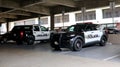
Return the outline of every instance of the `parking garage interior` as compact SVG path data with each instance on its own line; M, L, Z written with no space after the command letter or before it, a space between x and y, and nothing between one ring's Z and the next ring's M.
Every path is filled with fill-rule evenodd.
M90 46L86 47L80 51L76 52L71 51L68 49L63 49L63 51L55 51L50 47L49 42L46 42L42 43L36 42L35 45L17 45L17 44L13 42L9 42L5 44L0 45L0 67L79 67L77 66L85 67L89 67L90 65L93 67L103 67L107 66L112 67L119 67L120 65L120 50L119 45L120 47L119 38L119 34L111 34L110 36L109 34L109 39L107 45L104 47L94 46ZM80 10L85 7L87 8L85 9L97 8L99 7L110 6L110 3L115 2L116 6L120 4L120 1L118 0L16 0L12 1L8 0L0 0L0 23L7 23L7 30L8 32L9 24L10 22L15 21L27 19L34 18L38 17L40 19L39 17L48 16L52 17L51 18L50 23L51 21L51 30L54 30L54 15L57 14L64 12L62 11L69 12ZM116 39L113 39L114 38Z

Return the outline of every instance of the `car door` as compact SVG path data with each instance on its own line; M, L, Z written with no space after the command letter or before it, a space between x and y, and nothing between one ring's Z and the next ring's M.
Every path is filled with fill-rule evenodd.
M89 43L97 41L98 34L95 34L98 32L89 25L87 25L85 30L84 33L85 39L85 43Z
M41 39L49 39L50 37L50 33L46 27L42 26L40 26L42 37Z
M91 26L93 34L92 33L94 41L100 41L101 38L103 34L103 31L96 28L98 27L95 26Z
M33 35L35 36L35 40L37 40L41 39L42 35L42 33L40 31L40 27L38 26L33 26Z

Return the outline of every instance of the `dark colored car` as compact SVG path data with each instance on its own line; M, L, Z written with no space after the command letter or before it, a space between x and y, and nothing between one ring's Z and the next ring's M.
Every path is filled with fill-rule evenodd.
M26 43L26 44L30 45L34 44L34 41L42 41L49 40L50 36L50 32L47 30L48 29L44 27L39 25L20 25L18 26L14 26L14 27L11 31L6 33L1 36L0 41L2 43L4 43L10 40L12 40L16 42L18 44Z
M108 34L115 34L120 33L120 30L119 30L115 28L107 28L108 32Z
M32 26L28 25L25 26L14 26L14 27L11 31L6 33L2 35L1 39L1 43L4 43L10 40L16 41L18 43L16 44L21 44L23 40L24 41L25 41L29 40L26 38L30 37L25 35L29 35L33 34L32 31Z
M80 24L76 24L68 27L66 31L67 32L63 32L55 33L51 34L51 40L50 38L51 42L50 40L51 44L50 42L51 47L57 50L57 49L59 50L61 48L68 48L72 50L73 51L77 51L82 49L82 47L87 45L94 44L98 43L100 46L104 46L105 45L107 40L107 36L105 32L100 30L97 30L97 25L95 24L90 24L82 23Z

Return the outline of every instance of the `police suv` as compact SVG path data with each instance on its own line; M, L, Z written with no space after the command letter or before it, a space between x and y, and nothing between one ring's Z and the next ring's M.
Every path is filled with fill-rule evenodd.
M95 24L83 23L79 23L81 24L76 24L68 27L66 31L67 32L63 32L55 33L51 34L50 41L51 39L51 44L50 42L51 47L57 49L55 50L59 50L61 48L68 48L72 50L73 51L78 51L82 49L82 47L87 45L94 44L99 44L101 46L105 46L105 45L107 41L107 35L104 31L100 30L97 29L97 25Z
M48 29L43 26L37 25L17 25L19 26L14 26L14 28L9 32L2 35L1 39L1 43L4 43L10 40L16 41L17 44L28 43L26 44L31 45L35 42L33 41L39 40L40 41L49 40L50 36L50 31L49 33Z

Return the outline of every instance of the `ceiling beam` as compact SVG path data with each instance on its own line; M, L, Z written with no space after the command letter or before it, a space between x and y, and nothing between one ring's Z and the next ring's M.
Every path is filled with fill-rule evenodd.
M76 5L75 1L71 0L45 0L46 2L51 3L57 4L70 7L76 7Z
M16 15L27 16L31 16L31 13L30 13L23 11L19 11L15 10L17 11L12 11L7 13L7 14Z
M21 6L19 3L15 2L12 0L2 0L0 4L0 7L11 8L13 9L5 12L10 12L16 10L21 10L35 13L41 14L50 15L50 13L49 10L50 12L49 8L43 6L37 5L33 6L29 4L27 7L27 5L22 7Z
M20 4L19 3L14 1L15 0L0 0L0 7L11 8L20 8Z
M21 10L31 12L40 14L49 15L50 15L50 9L46 7L39 5L34 5L36 6L26 7L20 8L17 10Z
M120 4L120 0L115 0L115 4Z
M41 3L45 3L45 0L31 0L27 1L29 0L24 0L22 3L22 7L28 7L40 4Z
M87 7L85 8L87 9L96 8L105 6L109 6L109 1L107 0L79 0L81 1L77 0L79 1L76 0L77 8Z
M5 14L0 14L0 18L7 18L16 19L17 17L15 15Z
M0 12L0 14L4 14L17 15L28 16L32 16L30 15L32 14L24 11L21 11L13 9L13 10L6 11L4 12Z
M6 22L6 19L4 18L0 18L0 24L2 22Z

